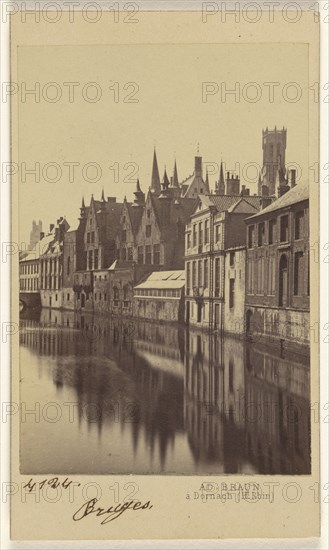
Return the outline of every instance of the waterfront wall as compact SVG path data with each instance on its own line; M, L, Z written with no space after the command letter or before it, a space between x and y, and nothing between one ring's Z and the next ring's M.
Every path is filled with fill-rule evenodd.
M172 299L168 298L164 299L158 298L134 298L134 317L142 319L146 319L163 322L183 322L184 312L184 304L183 299Z
M287 341L298 346L309 346L310 342L310 335L309 312L305 311L298 311L290 309L274 308L269 308L257 306L251 306L249 304L246 308L246 333L252 339L259 342L272 340L274 343L282 340Z

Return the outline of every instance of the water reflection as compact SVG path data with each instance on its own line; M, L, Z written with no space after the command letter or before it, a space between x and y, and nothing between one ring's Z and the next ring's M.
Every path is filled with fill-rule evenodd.
M27 311L21 317L21 399L24 406L21 427L21 470L25 473L178 473L231 473L310 474L309 362L305 359L284 358L233 338L220 339L173 326L127 320L111 320L67 312L42 310L33 316ZM27 413L34 408L35 414Z

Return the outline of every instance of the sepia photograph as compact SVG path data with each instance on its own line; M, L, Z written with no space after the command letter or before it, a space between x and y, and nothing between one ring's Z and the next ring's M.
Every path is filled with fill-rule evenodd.
M296 104L288 101L307 85L307 48L303 46L231 46L153 46L150 56L143 46L93 48L87 54L93 65L88 86L74 86L75 102L70 103L66 92L55 71L64 54L57 48L24 48L17 54L22 102L18 112L23 135L19 146L22 184L19 196L19 221L26 250L20 253L19 272L21 398L26 405L21 424L21 468L23 473L105 473L178 474L205 473L310 474L310 332L309 321L310 293L309 184L304 167L308 146L306 97ZM65 54L71 82L80 82L83 72L85 47L68 48ZM273 89L279 101L269 104L266 87L243 81L256 57L253 79L291 83ZM203 80L207 74L219 74L226 86ZM40 421L36 423L29 404L40 402ZM34 66L40 82L33 89L29 81ZM118 75L105 98L106 81L114 74ZM43 139L51 127L51 139ZM76 106L84 102L83 114ZM91 146L95 157L87 157Z

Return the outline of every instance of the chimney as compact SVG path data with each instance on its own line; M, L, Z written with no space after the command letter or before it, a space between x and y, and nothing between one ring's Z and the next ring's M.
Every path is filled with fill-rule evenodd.
M268 197L269 195L269 189L267 185L263 184L261 187L261 193L262 197Z
M202 177L202 157L198 156L195 156L195 168L194 173L195 177Z
M228 195L239 196L240 194L240 180L238 176L234 176L232 173L230 177L229 171L228 173L227 171L226 190L226 194Z
M263 195L260 201L262 210L268 206L272 203L272 198L268 196Z
M278 196L279 198L284 195L284 194L290 190L290 187L287 185L282 185L278 187Z
M291 188L295 187L296 185L296 169L291 169L290 174L291 172Z
M116 203L116 197L107 197L107 202L112 204L115 203Z

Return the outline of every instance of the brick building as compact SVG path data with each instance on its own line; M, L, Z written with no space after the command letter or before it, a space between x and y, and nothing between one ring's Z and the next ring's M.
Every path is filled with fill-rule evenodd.
M280 191L285 193L266 208L246 220L247 228L246 307L246 327L249 335L267 336L275 339L286 340L300 345L309 343L310 282L309 277L309 192L308 183L301 183L286 192L286 187Z

